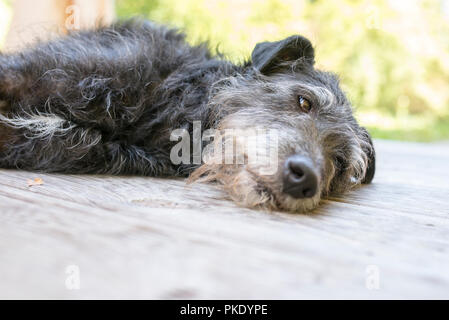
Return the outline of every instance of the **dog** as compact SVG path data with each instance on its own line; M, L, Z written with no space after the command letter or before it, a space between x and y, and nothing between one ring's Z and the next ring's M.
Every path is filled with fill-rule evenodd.
M189 176L190 181L219 182L237 204L247 207L296 212L307 212L317 207L322 198L334 193L342 193L362 183L370 183L375 173L375 153L370 135L354 118L351 105L341 89L336 75L315 69L315 50L309 40L297 34L279 41L257 43L248 61L238 64L232 63L219 54L213 54L206 43L190 45L181 31L146 21L132 20L84 31L76 31L52 41L38 44L16 53L0 54L0 167L48 172L93 174L164 176ZM175 150L180 138L172 135L175 129L191 137L213 129L215 139L202 139L194 145L205 151L188 156L187 161L172 160L180 155ZM249 141L262 137L267 140L263 161L249 161L249 147L238 148L242 140ZM226 141L233 141L230 161L215 160L225 153L220 148ZM260 168L269 159L273 170L264 173ZM194 122L201 124L200 131L194 129ZM187 143L185 150L190 151L192 146ZM241 133L252 129L254 134ZM228 132L220 137L217 133Z

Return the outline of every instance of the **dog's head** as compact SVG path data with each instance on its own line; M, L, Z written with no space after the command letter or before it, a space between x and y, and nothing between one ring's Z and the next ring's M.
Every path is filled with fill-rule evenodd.
M279 42L265 42L257 44L252 54L252 63L245 74L227 78L215 85L210 104L217 120L216 126L225 138L215 139L214 147L209 149L213 159L219 156L220 160L207 162L194 173L193 178L203 177L220 181L235 200L243 205L253 207L259 206L301 212L310 210L317 206L321 197L333 192L343 192L358 184L371 182L374 175L375 155L371 139L367 131L355 121L350 103L340 88L338 80L334 74L317 70L314 66L315 54L310 41L301 36L292 36Z

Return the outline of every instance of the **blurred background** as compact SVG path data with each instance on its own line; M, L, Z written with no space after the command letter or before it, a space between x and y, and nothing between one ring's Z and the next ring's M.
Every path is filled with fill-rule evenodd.
M339 73L344 88L356 109L357 118L377 138L417 141L428 141L449 139L449 0L410 0L404 1L382 0L344 0L332 1L310 0L48 0L0 0L0 48L4 51L13 51L32 41L31 31L41 37L50 37L73 28L85 28L101 21L107 23L113 20L139 16L185 29L191 43L208 40L212 48L216 48L232 61L240 62L246 59L257 42L268 40L277 40L292 34L301 34L309 38L316 47L318 67Z

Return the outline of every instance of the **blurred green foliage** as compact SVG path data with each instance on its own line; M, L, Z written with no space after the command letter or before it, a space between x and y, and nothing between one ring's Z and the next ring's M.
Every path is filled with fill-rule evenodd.
M342 81L342 85L356 108L357 116L363 125L367 126L375 137L406 140L425 141L440 139L449 139L449 0L336 0L332 1L316 0L116 0L117 16L121 18L140 16L185 29L188 35L188 40L193 43L208 40L212 48L216 48L236 63L247 59L256 43L267 40L277 40L292 34L301 34L311 39L316 48L318 67L338 73ZM4 39L11 16L10 0L0 0L0 42Z
M449 11L448 0L399 1L377 0L343 0L333 1L311 0L117 0L117 12L120 19L137 15L186 29L190 42L209 40L212 47L216 47L228 57L237 62L247 58L255 44L260 41L277 39L297 33L307 36L316 46L318 67L339 73L344 88L356 108L358 117L377 137L424 141L449 138Z

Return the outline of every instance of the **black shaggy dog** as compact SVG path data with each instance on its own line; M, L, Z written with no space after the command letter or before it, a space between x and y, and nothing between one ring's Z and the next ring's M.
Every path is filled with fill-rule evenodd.
M220 182L235 201L242 205L296 211L307 211L317 206L321 197L333 192L342 192L362 182L370 182L374 174L374 150L368 132L354 120L350 104L340 89L335 75L314 69L314 49L308 40L300 36L292 36L281 41L259 43L253 51L251 60L239 66L211 54L206 45L190 46L179 31L141 21L129 21L89 31L76 32L48 43L42 43L16 54L0 55L0 167L42 171L47 172L125 174L156 176L191 175L191 179ZM189 136L196 136L192 126L198 120L202 130L216 129L220 133L227 132L227 139L200 140L202 147L213 146L203 153L204 158L215 159L224 154L219 147L232 137L232 160L241 159L244 161L189 161L174 161L172 152L178 141L172 137L173 130L182 129ZM272 161L275 170L261 174L262 161L249 161L249 148L237 148L255 137L269 137L268 150L262 159ZM254 129L255 135L246 134L243 130Z

